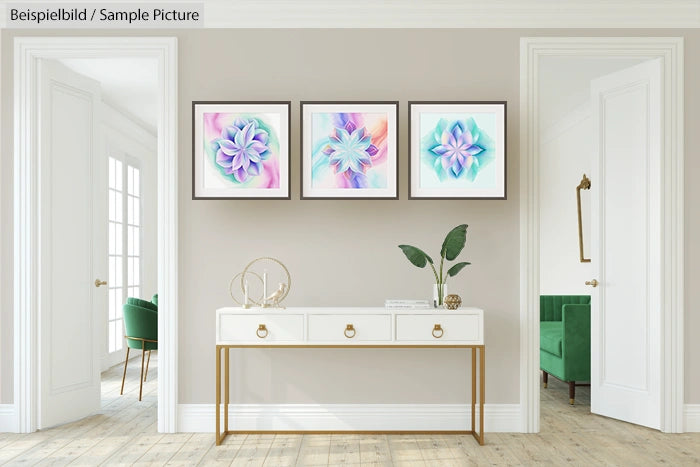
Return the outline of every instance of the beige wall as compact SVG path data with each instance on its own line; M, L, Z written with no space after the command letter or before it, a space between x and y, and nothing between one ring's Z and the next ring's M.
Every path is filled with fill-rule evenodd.
M539 31L515 30L205 30L179 31L180 165L180 403L213 403L213 364L214 309L231 304L227 289L229 279L251 259L263 255L277 256L290 268L294 283L287 305L380 305L386 297L428 298L431 286L430 273L410 266L395 245L412 243L436 254L446 230L465 221L470 227L463 258L474 263L452 281L450 291L460 293L466 303L486 309L488 403L518 403L519 379L519 38ZM231 402L266 403L302 403L465 402L467 398L467 354L457 350L249 350L232 352L235 369ZM292 201L191 201L191 100L279 100L292 100ZM299 100L400 100L400 201L299 201ZM407 201L407 100L508 100L508 201ZM700 280L700 223L691 206L700 201L700 190L689 185L700 173L696 152L700 141L696 128L700 123L697 88L691 87L700 80L700 31L652 31L656 35L686 36L687 259L686 278L690 286ZM689 286L686 293L686 400L700 404L700 343L691 337L700 330L700 317L694 305L700 297L700 289ZM3 121L11 121L11 33L4 30L2 78ZM11 125L3 126L2 158L3 194L9 193L11 158ZM10 281L11 234L3 221L3 285ZM11 301L3 295L3 329L11 315ZM618 31L579 31L583 34L619 35ZM3 197L3 219L10 219L9 201ZM579 34L568 30L539 32L554 35ZM12 369L3 350L3 374ZM648 31L622 31L627 35L646 35Z

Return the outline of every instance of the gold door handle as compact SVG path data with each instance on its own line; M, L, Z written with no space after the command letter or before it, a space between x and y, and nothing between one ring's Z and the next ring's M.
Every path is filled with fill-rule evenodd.
M345 330L344 329L344 334L346 338L351 338L355 337L356 333L356 331L354 328L353 324L347 324ZM349 332L351 332L353 333L349 335Z
M265 324L259 324L259 326L256 332L257 337L262 338L266 338L268 334L268 329L267 329Z
M589 285L593 287L597 287L599 283L596 279L592 279L591 281L587 281L586 280L585 285Z
M107 281L102 281L98 278L94 281L95 287L99 287L103 285L107 285Z
M433 337L437 338L441 338L443 336L444 332L440 324L435 324L433 329L432 332ZM439 332L439 334L435 334L438 332Z

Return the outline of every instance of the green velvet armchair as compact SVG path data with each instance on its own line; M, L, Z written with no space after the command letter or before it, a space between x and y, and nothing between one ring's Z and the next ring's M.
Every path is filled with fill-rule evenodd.
M540 298L540 366L543 373L544 388L546 388L549 374L569 385L569 401L573 406L575 398L575 386L589 386L581 382L590 382L590 295L563 295L559 296L543 295Z
M130 350L132 348L142 350L141 361L141 371L139 397L140 402L142 398L143 382L147 379L148 367L152 350L157 350L158 346L157 338L158 336L158 319L157 306L150 302L135 298L128 298L126 303L123 307L123 312L125 332L125 337L127 345L127 351L120 395L123 391ZM145 375L144 372L144 359L146 351L148 351L148 362L145 367Z

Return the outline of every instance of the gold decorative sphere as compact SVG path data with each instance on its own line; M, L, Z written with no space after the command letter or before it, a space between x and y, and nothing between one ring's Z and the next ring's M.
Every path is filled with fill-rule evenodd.
M462 302L461 297L458 295L454 294L450 294L445 297L444 301L444 305L446 309L451 310L455 310L459 308Z

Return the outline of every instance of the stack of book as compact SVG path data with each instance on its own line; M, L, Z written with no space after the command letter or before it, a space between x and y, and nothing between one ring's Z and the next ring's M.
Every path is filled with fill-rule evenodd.
M386 299L385 302L385 307L391 309L426 309L431 308L430 302L427 300L412 300L390 299Z

